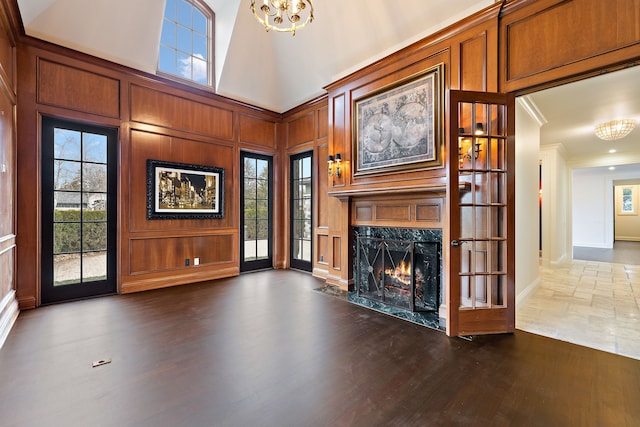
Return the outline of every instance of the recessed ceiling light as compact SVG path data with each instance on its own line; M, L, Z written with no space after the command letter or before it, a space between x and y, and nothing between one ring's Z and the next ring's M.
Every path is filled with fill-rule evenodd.
M615 167L613 166L611 166L607 169L611 170L615 170Z
M610 149L608 152L611 154L616 153L616 150L614 149Z

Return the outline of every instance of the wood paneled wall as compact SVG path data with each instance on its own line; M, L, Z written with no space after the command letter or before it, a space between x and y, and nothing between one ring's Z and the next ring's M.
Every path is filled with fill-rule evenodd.
M640 0L613 0L609 1L593 0L528 0L511 2L505 8L500 24L501 92L529 91L533 88L539 88L573 79L580 79L605 69L629 65L640 60Z
M2 156L10 160L17 155L17 167L2 174L1 199L12 201L2 205L0 228L0 293L5 296L15 287L21 308L38 306L40 271L40 119L46 115L119 128L118 266L119 291L128 292L238 274L239 159L241 149L274 156L274 241L274 266L288 268L289 251L288 202L289 155L313 149L316 181L314 240L314 274L342 287L348 287L351 277L351 224L363 220L368 208L373 220L399 221L401 212L417 217L433 215L436 209L417 201L434 198L441 201L442 224L446 224L447 208L443 192L447 185L447 160L442 149L441 167L386 175L354 176L351 170L353 107L354 100L439 64L444 64L444 130L448 117L446 96L449 89L526 93L536 89L637 62L640 58L640 0L511 0L494 5L373 64L327 86L328 95L280 115L151 76L23 36L17 29L18 15L15 0L1 0L3 27L12 31L0 31L0 111L17 105L17 144L8 142L15 138L13 113L2 116ZM191 163L205 163L226 168L225 206L227 212L223 220L195 221L147 221L144 212L144 174L146 158ZM326 155L341 153L344 160L342 178L328 177ZM391 202L380 202L403 192L414 200L406 210ZM201 266L184 267L184 258L201 257ZM444 148L449 141L445 130L438 141ZM10 212L17 211L21 221L16 222Z
M594 0L509 0L492 6L350 75L327 86L329 114L329 154L341 153L343 160L344 177L330 180L328 186L329 202L335 205L329 216L328 234L331 241L326 245L334 250L330 257L336 276L331 282L347 288L351 282L351 224L376 221L376 212L391 215L394 221L411 214L412 208L402 205L385 207L379 203L379 197L388 198L399 192L412 192L417 199L446 188L448 164L445 154L446 150L441 150L441 167L387 174L357 176L353 172L353 127L355 118L354 101L444 63L444 108L443 131L438 140L442 147L449 144L447 132L448 116L446 94L449 89L523 93L586 77L607 70L638 64L640 57L640 0L616 0L609 2ZM447 267L448 248L447 244L443 248L444 266ZM443 240L448 241L447 225L443 222ZM447 218L446 197L442 213ZM371 221L363 219L369 213Z
M0 11L0 348L18 314L18 307L15 290L16 286L15 266L16 260L16 176L17 172L16 163L15 107L17 102L16 89L16 50L15 25L3 2L0 3L3 7Z
M285 187L284 208L287 220L283 228L285 232L282 251L285 256L282 260L284 269L289 266L290 240L289 206L290 200L289 188L290 176L290 156L305 152L312 152L314 161L312 174L314 178L313 217L313 274L319 277L327 278L330 270L332 251L328 242L329 214L333 208L334 201L329 198L327 190L328 176L327 160L328 152L328 110L326 95L303 106L284 113L282 124L282 134L284 157L284 167L281 172L282 182L286 183Z
M444 194L442 192L428 195L419 193L415 194L370 196L352 199L350 226L359 226L413 228L441 228L445 227L444 216Z
M436 143L440 148L440 166L396 173L357 175L353 172L354 151L353 130L355 117L354 102L384 88L443 64L442 103L435 108L442 109L446 104L446 94L449 89L460 89L482 91L496 91L498 86L497 52L498 46L498 17L501 5L495 5L474 16L404 49L372 65L328 86L329 124L329 154L341 153L343 160L344 176L330 180L328 191L335 206L331 214L328 232L332 239L334 270L336 276L332 283L344 288L348 288L352 280L352 238L349 226L356 224L427 227L426 223L421 225L416 214L434 215L421 200L442 196L446 188L447 176L447 161L444 149L448 143L446 128L449 113L445 110L436 133ZM443 226L442 219L446 212L441 198L434 198L441 207L437 223ZM385 199L392 200L401 193L405 194L403 203L381 201Z
M203 91L188 88L55 46L30 39L19 45L18 66L21 71L18 80L18 90L21 95L18 118L19 141L18 164L18 202L20 212L17 274L20 306L26 308L39 305L40 261L40 185L40 123L43 115L117 128L119 132L118 195L118 290L123 293L231 276L239 274L239 162L241 150L249 150L277 156L277 129L282 115L234 102ZM147 220L146 215L146 163L149 159L222 167L225 171L225 218L205 220ZM198 266L192 265L195 257L201 258ZM283 234L276 225L276 235ZM184 266L187 258L191 266Z

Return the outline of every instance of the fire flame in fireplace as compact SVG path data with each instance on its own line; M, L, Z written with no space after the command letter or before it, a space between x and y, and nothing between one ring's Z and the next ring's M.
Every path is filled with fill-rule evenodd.
M385 273L387 276L392 278L407 285L411 285L411 264L402 260L400 264L396 266L395 269L390 267L385 270Z

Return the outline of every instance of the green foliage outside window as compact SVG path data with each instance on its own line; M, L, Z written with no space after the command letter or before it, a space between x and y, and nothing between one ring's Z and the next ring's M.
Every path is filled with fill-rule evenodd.
M54 216L54 241L53 250L54 254L82 252L97 250L106 250L107 246L106 219L106 211L102 210L93 211L67 210L56 210Z

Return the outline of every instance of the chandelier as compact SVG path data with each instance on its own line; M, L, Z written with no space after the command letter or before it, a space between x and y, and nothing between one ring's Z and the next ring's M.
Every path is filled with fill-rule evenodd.
M304 27L309 23L313 21L313 5L311 0L257 0L263 4L256 7L256 0L252 0L250 8L257 20L265 27L266 31L273 30L279 32L291 32L294 37L297 30Z
M634 128L635 124L635 120L631 119L621 119L610 121L596 125L595 129L595 133L598 138L609 141L620 139L628 135Z

